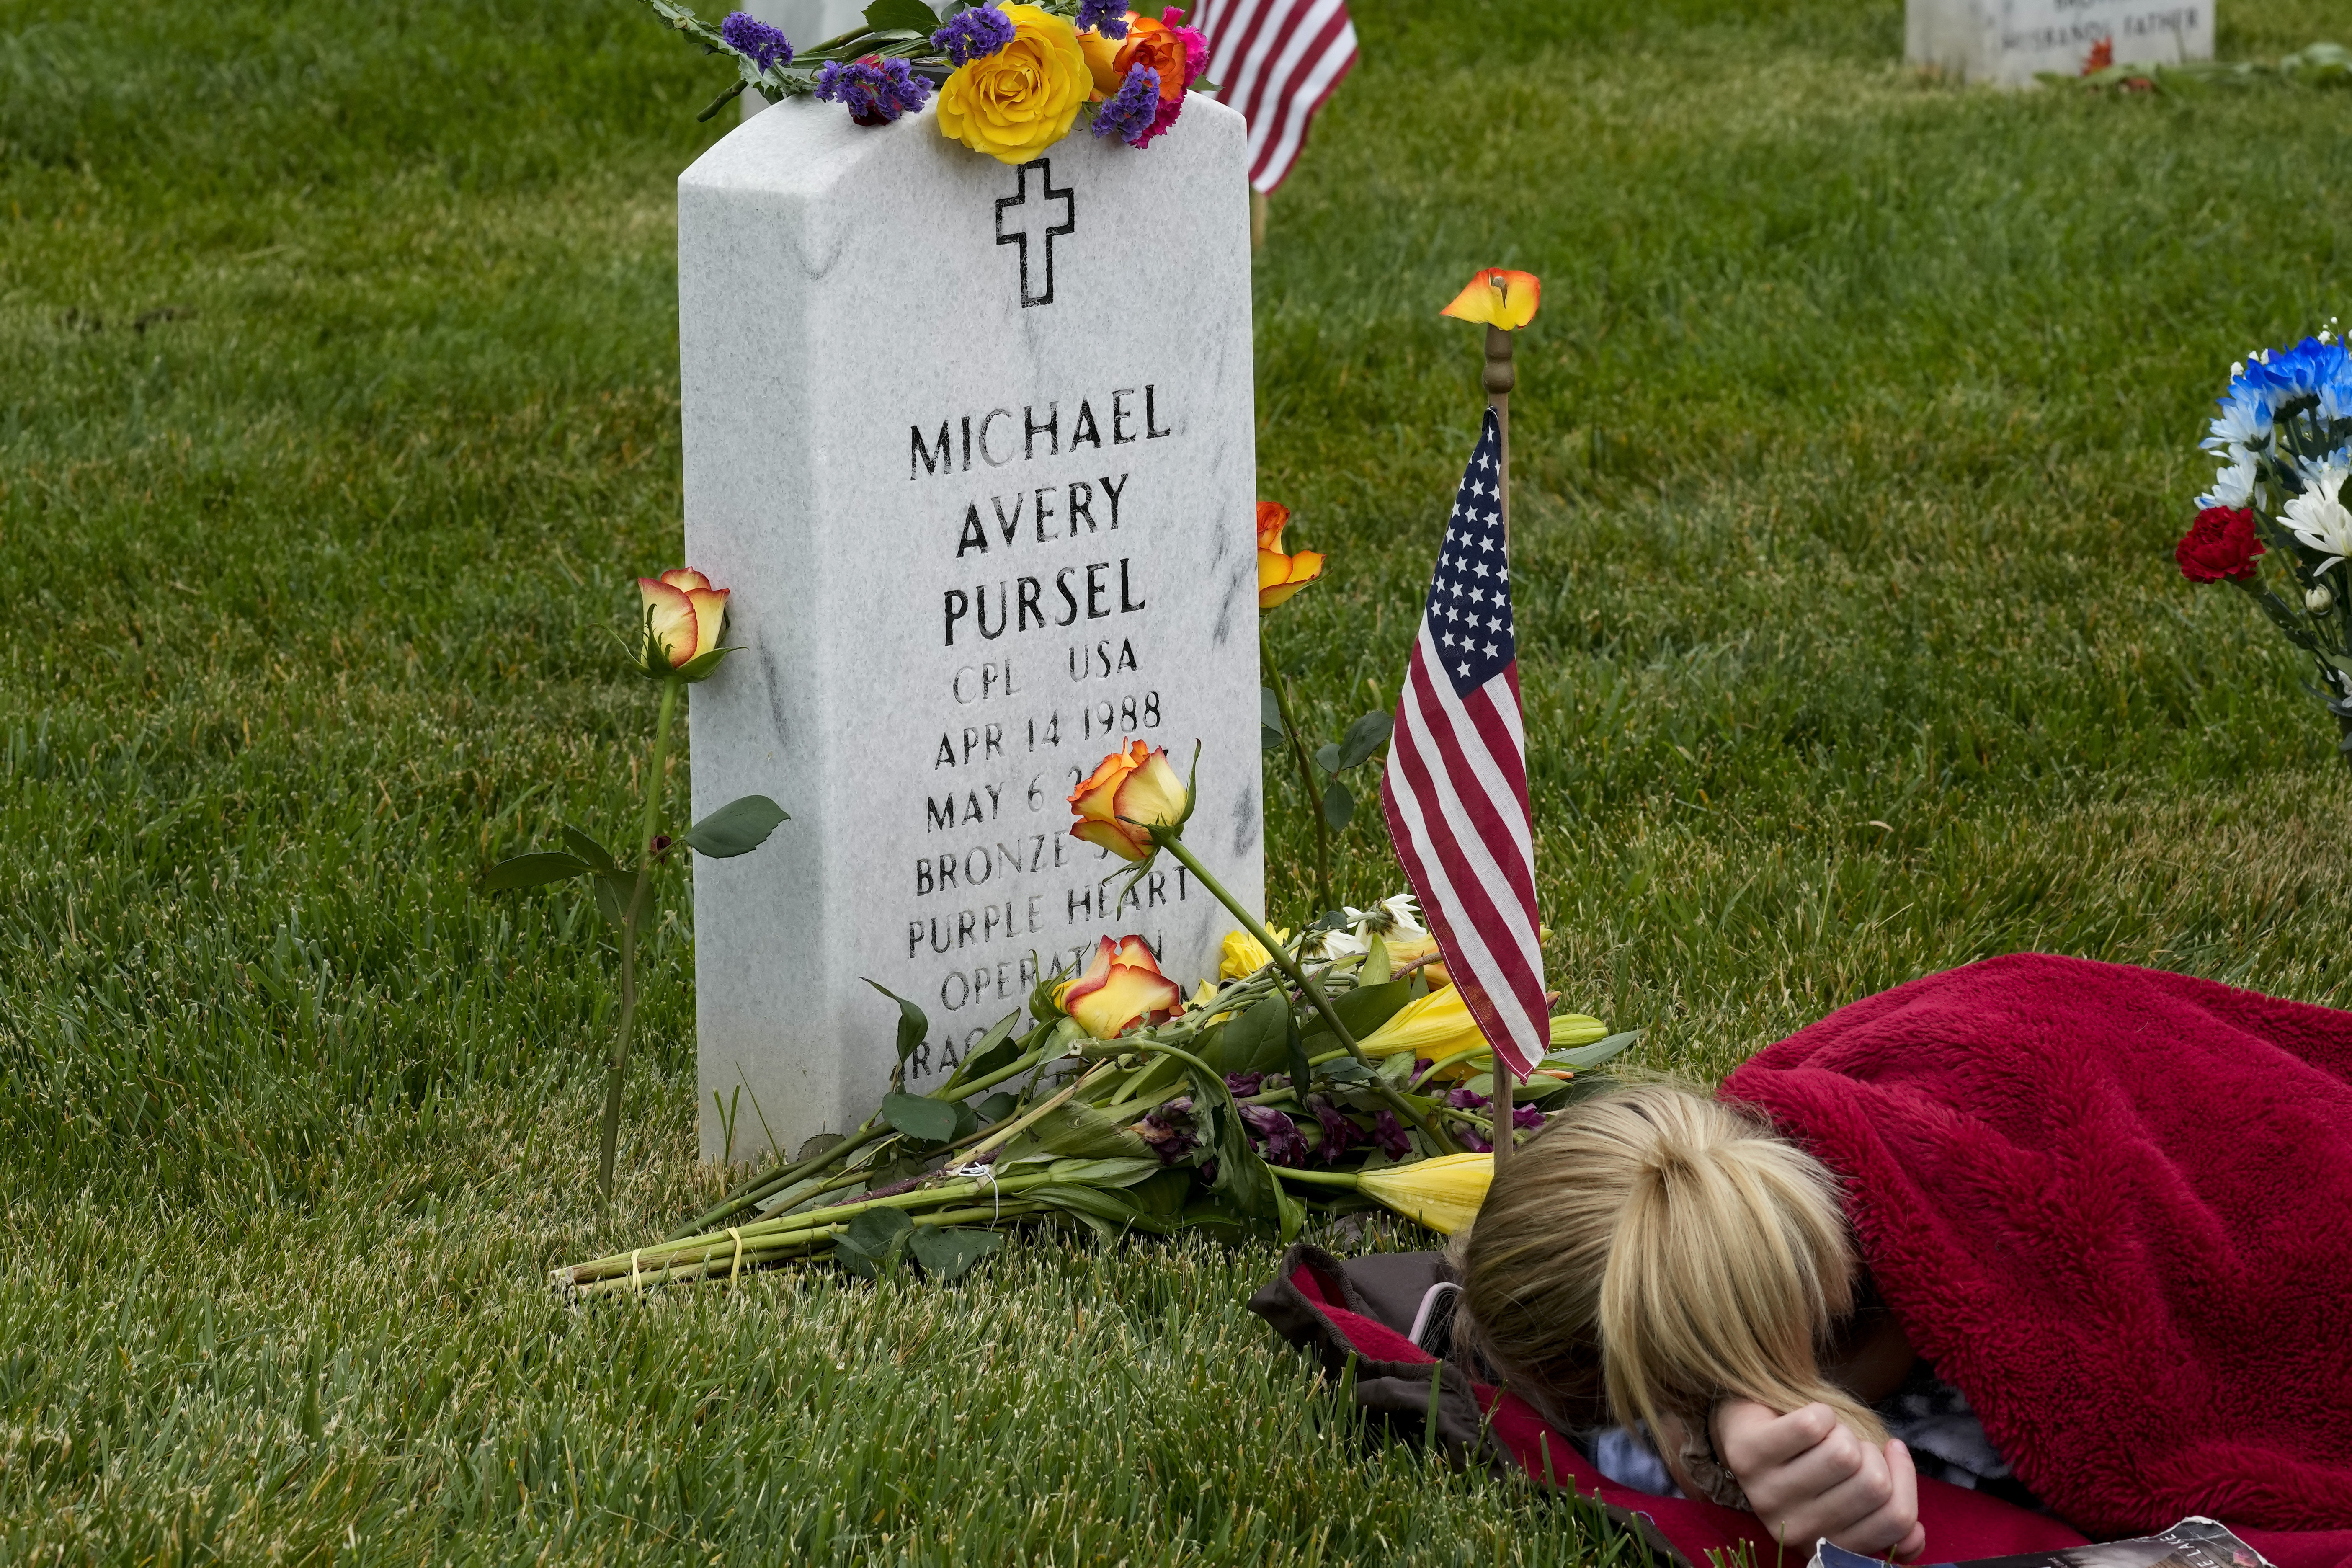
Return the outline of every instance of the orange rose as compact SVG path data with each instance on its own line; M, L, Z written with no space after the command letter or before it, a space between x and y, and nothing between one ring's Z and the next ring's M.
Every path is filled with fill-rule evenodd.
M1109 937L1101 938L1095 958L1084 973L1063 987L1056 1002L1097 1039L1111 1039L1133 1026L1160 1023L1181 1010L1181 993L1177 985L1161 973L1149 946L1139 936L1129 935L1115 943Z
M1155 853L1149 825L1180 826L1190 810L1189 789L1169 763L1166 752L1137 739L1125 751L1111 752L1067 799L1078 819L1070 829L1073 836L1097 845L1128 861L1143 861Z
M682 568L667 571L657 579L639 578L643 642L637 665L646 674L657 679L677 674L690 679L700 679L718 660L713 657L697 671L689 668L719 650L730 591L712 589L709 580L700 572Z
M1115 57L1114 67L1121 79L1137 65L1151 66L1159 74L1160 97L1164 101L1181 99L1190 79L1186 44L1178 30L1157 19L1129 14L1128 37Z
M1274 608L1321 576L1326 557L1314 551L1287 554L1282 551L1282 534L1290 518L1287 509L1275 502L1257 502L1258 598L1261 610Z

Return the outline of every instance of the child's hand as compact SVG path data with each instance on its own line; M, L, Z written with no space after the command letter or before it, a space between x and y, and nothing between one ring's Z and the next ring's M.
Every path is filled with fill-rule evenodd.
M1813 1404L1784 1415L1752 1401L1727 1400L1713 1415L1717 1452L1740 1482L1753 1509L1770 1534L1790 1549L1807 1549L1821 1537L1855 1552L1908 1560L1924 1551L1925 1532L1917 1521L1916 1479L1910 1456L1903 1443L1890 1439L1883 1448L1861 1441L1825 1404Z

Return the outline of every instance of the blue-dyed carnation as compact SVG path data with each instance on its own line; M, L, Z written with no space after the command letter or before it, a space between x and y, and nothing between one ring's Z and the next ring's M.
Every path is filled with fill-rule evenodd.
M793 56L793 47L781 30L761 21L745 11L731 12L722 22L719 30L722 38L728 45L750 58L757 68L763 71L790 62Z
M814 93L819 100L842 103L849 109L854 121L865 125L877 125L897 121L907 110L919 109L927 101L931 87L927 79L913 73L908 60L867 55L853 62L828 62L819 74Z
M1012 20L994 8L983 6L960 12L930 37L933 45L947 55L951 64L960 68L972 60L988 58L999 52L1013 41L1016 33Z
M1082 31L1091 28L1103 37L1113 39L1125 39L1129 30L1124 0L1080 0L1076 23L1076 29Z
M1129 70L1117 93L1097 108L1091 128L1097 138L1114 134L1129 145L1139 145L1150 130L1160 107L1160 76L1154 68L1139 65Z

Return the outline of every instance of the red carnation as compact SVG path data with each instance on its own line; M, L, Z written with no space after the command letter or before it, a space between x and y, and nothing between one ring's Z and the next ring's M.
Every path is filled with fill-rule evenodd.
M2176 559L2184 576L2195 583L2251 579L2256 573L2255 560L2267 552L2256 534L2255 515L2251 510L2211 507L2200 510L2190 529L2176 546Z

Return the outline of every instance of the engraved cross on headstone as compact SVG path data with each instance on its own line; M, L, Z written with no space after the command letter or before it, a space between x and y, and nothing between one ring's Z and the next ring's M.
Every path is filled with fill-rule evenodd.
M1050 304L1054 299L1053 240L1075 232L1075 203L1072 188L1052 185L1049 160L1042 158L1018 166L1017 195L996 200L996 243L1019 247L1021 304L1024 307ZM1031 201L1033 170L1039 188L1038 199ZM1055 204L1060 203L1061 222L1050 223ZM1012 231L1008 233L1008 216L1012 221Z

